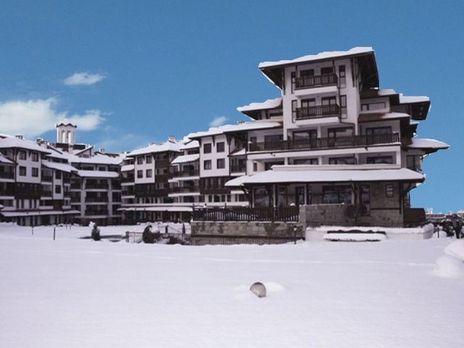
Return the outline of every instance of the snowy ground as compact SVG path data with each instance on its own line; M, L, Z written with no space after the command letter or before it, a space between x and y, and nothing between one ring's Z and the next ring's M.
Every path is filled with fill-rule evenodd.
M82 240L75 237L89 234L88 228L58 228L56 241L52 240L53 228L36 228L33 236L31 229L0 224L0 347L80 347L357 347L462 347L464 340L464 276L458 272L445 273L450 269L448 256L444 257L444 249L454 240L445 238L415 241L384 241L377 243L312 242L274 246L209 246L149 245L120 242ZM268 289L268 297L259 299L247 290L254 281L263 281ZM136 227L102 227L102 234L123 233ZM448 254L460 251L455 246Z

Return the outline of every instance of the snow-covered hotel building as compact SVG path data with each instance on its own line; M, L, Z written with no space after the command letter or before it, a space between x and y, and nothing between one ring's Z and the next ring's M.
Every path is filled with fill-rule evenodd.
M171 139L162 144L152 144L124 155L95 152L92 147L75 143L75 126L68 124L57 125L57 144L28 142L14 137L0 137L0 200L2 217L24 216L26 211L54 211L61 208L61 213L73 215L75 220L85 224L91 220L103 223L136 222L142 220L190 219L192 214L201 221L217 220L226 215L210 214L221 208L240 210L240 214L227 214L228 219L256 219L262 216L251 211L245 214L241 207L274 209L273 214L286 207L299 210L300 220L305 224L320 224L400 226L421 222L424 217L423 209L411 209L410 191L425 180L421 164L424 157L449 145L430 139L421 139L416 136L418 126L427 116L430 106L429 98L405 96L391 89L381 89L373 48L355 48L347 51L319 53L294 59L260 63L259 70L281 92L279 97L239 107L248 120L234 125L226 125L188 134L181 142ZM42 217L42 222L60 220Z
M421 169L422 158L428 154L449 147L442 142L414 137L419 123L426 119L430 104L429 97L407 97L390 89L381 89L373 48L355 48L344 52L326 52L294 59L260 63L258 68L281 92L281 97L241 107L237 109L256 120L255 124L280 124L276 126L247 132L246 174L225 183L228 188L244 188L250 193L251 205L277 207L307 205L307 218L324 223L336 223L353 218L357 224L402 225L418 218L419 211L410 209L410 191L425 179Z
M61 123L57 125L57 143L50 143L41 139L34 142L19 136L0 135L0 221L15 221L22 225L40 225L76 222L85 224L92 221L102 224L120 223L121 217L119 210L121 203L121 190L119 178L120 165L123 160L122 155L94 152L92 146L74 143L76 125Z

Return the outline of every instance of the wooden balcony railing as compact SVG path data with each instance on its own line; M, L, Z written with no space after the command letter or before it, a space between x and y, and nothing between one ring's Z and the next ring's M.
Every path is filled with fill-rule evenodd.
M14 179L14 173L12 172L0 172L0 178L9 179Z
M326 74L314 76L307 76L299 77L294 79L294 89L314 88L315 87L332 85L336 85L338 81L337 75L333 73L329 74Z
M183 186L179 187L173 187L170 189L170 193L195 193L200 192L200 187L198 186Z
M205 194L230 194L230 188L220 187L200 187L200 193Z
M86 184L85 188L88 189L103 189L107 190L108 188L108 184Z
M88 195L85 199L85 202L92 203L97 203L101 202L102 203L108 202L108 196L94 197L88 197Z
M230 166L230 171L233 173L239 173L246 172L246 165L244 164L239 164L231 163Z
M319 118L333 116L340 116L340 107L336 103L331 105L321 105L305 107L301 107L296 109L296 120L302 120L315 118Z
M299 207L284 207L280 208L266 207L225 207L223 208L215 208L195 209L193 212L193 220L196 221L273 221L296 222L299 220Z
M250 144L250 151L268 151L291 150L300 150L304 149L311 150L318 150L338 148L364 147L372 145L396 143L400 141L399 133L388 133L390 134L368 135L351 136L332 138L319 138L300 140L291 140L276 142L263 142Z
M191 169L189 170L172 170L171 172L171 176L174 177L184 177L199 176L199 170L197 169Z

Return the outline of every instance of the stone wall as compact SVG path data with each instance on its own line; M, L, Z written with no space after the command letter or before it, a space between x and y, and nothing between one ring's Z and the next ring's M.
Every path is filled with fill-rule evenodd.
M213 221L209 222L191 222L191 243L195 245L214 244L274 244L290 242L296 239L304 239L304 230L301 224L296 223L274 222L232 222Z

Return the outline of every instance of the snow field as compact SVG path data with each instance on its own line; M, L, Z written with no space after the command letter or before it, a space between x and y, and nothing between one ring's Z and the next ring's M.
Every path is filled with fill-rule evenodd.
M0 225L0 347L80 347L356 347L462 347L464 332L457 324L464 322L464 277L447 278L435 276L436 261L451 242L446 238L412 241L384 241L377 243L312 242L280 245L201 246L151 245L77 239L76 236L91 234L88 228L73 227L68 235L64 228L57 231L57 240L51 240L50 228L37 228L33 237L29 228ZM255 297L248 289L256 281L263 281L269 294L264 298ZM115 234L128 228L126 227L102 227L102 234Z

